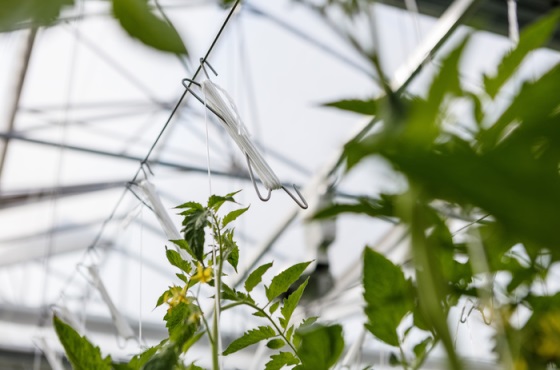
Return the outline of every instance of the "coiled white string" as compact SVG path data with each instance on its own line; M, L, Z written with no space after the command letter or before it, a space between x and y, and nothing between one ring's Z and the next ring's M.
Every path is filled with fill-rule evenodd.
M120 337L127 339L134 339L135 335L133 330L114 304L106 288L99 275L99 270L98 272L97 266L87 266L87 270L89 273L90 277L89 281L99 292L103 300L106 304L110 311L111 316L114 324Z
M159 196L153 184L147 180L143 180L138 184L151 206L158 221L168 240L179 240L183 239L170 217ZM175 246L176 249L184 260L191 262L192 260L191 256L182 249Z
M273 190L283 188L279 179L268 164L256 146L251 140L248 132L239 115L236 105L225 90L207 78L201 84L201 88L205 98L206 104L218 113L224 119L219 121L243 153L247 155L264 186L269 190Z

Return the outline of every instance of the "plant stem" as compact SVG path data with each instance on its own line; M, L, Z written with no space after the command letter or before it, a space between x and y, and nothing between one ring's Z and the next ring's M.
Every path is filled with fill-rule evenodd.
M285 341L291 348L293 351L295 356L299 357L295 348L292 344L286 337L283 332L277 325L270 315L267 314L265 310L252 303L248 302L243 302L243 304L245 304L253 308L258 311L266 317L272 324L278 333Z
M221 278L223 267L223 250L221 233L218 220L214 214L211 215L214 221L216 234L214 239L218 242L219 250L219 260L217 268L217 272L215 272L215 277L214 281L216 289L215 298L215 310L213 318L213 332L214 342L212 346L212 356L213 370L220 370L219 359L219 353L221 341L220 339L219 324L221 293ZM216 252L214 251L214 257ZM215 261L217 257L213 259Z

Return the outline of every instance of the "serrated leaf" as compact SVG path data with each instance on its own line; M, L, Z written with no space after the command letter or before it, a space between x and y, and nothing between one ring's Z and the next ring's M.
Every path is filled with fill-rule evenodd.
M390 196L382 195L380 199L375 199L363 197L358 198L356 203L335 203L327 207L320 210L312 216L315 219L322 219L331 218L343 213L349 213L364 214L373 217L390 217L394 216L393 200Z
M182 302L168 310L164 318L169 335L169 339L179 348L193 337L199 327L199 321L191 319L194 317L200 317L200 310L195 304Z
M294 334L295 326L293 325L291 326L290 326L286 332L285 337L286 335L287 340L290 341L292 340L293 332Z
M209 225L208 218L210 213L207 209L195 207L197 208L189 208L181 213L184 217L182 224L185 239L193 255L196 260L202 262L204 257L205 228Z
M304 319L300 325L299 324L298 330L303 330L313 325L318 319L318 317L314 316L312 317L311 317Z
M196 256L193 251L190 247L188 242L187 241L183 239L178 239L180 240L169 240L173 243L178 247L185 251L191 256L195 259L196 259Z
M235 199L232 197L241 191L240 189L239 191L233 192L228 194L224 196L212 195L208 200L208 208L212 208L216 213L219 209L223 204L223 203L228 202L236 203Z
M170 290L172 289L168 289L162 293L158 299L156 305L157 308L165 302L165 298L168 293L170 293Z
M344 348L344 342L341 325L337 325L325 326L316 324L303 330L298 329L296 335L300 344L297 349L297 354L302 363L300 368L303 370L327 370L336 363Z
M162 346L163 342L147 349L143 352L137 355L133 356L129 362L124 369L131 370L141 370L144 365L153 357ZM112 365L115 367L115 364Z
M294 283L295 283L311 262L310 260L309 262L305 262L296 264L283 271L272 279L271 283L269 287L265 289L267 298L269 302L276 298L281 294L286 292L290 287Z
M299 360L290 352L281 352L270 356L271 360L265 364L265 370L279 370L286 366L291 365L295 365L299 364Z
M60 341L65 351L67 357L75 370L111 370L112 368L110 356L103 358L100 349L89 342L85 336L80 336L73 328L54 316L53 319L53 325Z
M166 370L173 369L176 365L179 360L179 353L174 349L176 348L168 343L168 344L159 351L153 356L150 359L144 366L141 370Z
M271 266L272 268L273 262L269 262L271 263L267 263L260 266L251 273L247 278L244 285L246 291L249 293L262 281L262 277Z
M289 324L292 315L299 302L304 291L309 281L309 276L298 288L297 290L290 294L288 298L284 300L284 304L281 309L281 313L283 317L280 321L282 328L286 329Z
M127 33L134 38L149 46L162 51L178 54L187 54L187 50L181 38L173 26L153 14L146 0L113 0L113 14Z
M276 338L269 341L266 345L268 348L273 349L279 349L285 346L285 344L286 344L284 340L280 338Z
M186 284L188 284L188 279L185 275L180 273L176 273L176 276L182 281Z
M171 265L172 265L178 268L188 274L192 273L191 272L191 266L188 262L183 260L179 253L173 250L167 249L166 252L166 256Z
M251 315L258 317L266 318L266 314L265 313L260 311L257 311L255 312Z
M352 112L367 115L376 115L378 111L378 105L377 100L373 99L364 100L356 99L346 99L348 100L343 100L332 102L322 104L323 106L337 108L341 110L351 111Z
M204 210L204 208L201 203L190 201L188 202L186 202L180 205L175 207L177 209L185 209L200 210Z
M269 307L269 310L270 314L273 314L278 308L280 304L280 301L278 301L274 303Z
M243 208L232 211L225 216L222 221L222 227L224 227L235 220L249 209L249 207L245 207L247 208Z
M405 315L413 309L413 301L411 293L411 285L410 281L406 280L402 270L382 255L376 252L370 248L366 248L364 252L363 284L364 288L365 312L368 319L366 327L372 334L384 342L394 346L399 346L399 338L397 332L397 328Z
M224 251L225 257L228 263L234 268L235 272L237 272L237 268L239 260L239 248L237 244L233 238L234 233L233 230L226 230L222 236L222 243L224 247Z
M493 98L495 97L504 84L508 81L518 68L527 55L532 51L540 47L544 46L553 34L560 19L560 11L556 10L546 16L538 21L523 29L520 35L519 42L516 47L505 55L499 65L496 73L493 77L484 76L484 85L487 93Z
M277 335L274 330L270 327L266 326L259 326L258 328L247 331L243 336L233 341L223 353L223 355L228 355L236 352L251 345L255 344L263 340L271 338Z

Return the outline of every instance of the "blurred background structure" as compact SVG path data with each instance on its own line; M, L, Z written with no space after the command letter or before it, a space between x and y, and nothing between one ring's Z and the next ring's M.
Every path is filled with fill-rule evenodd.
M307 2L283 0L244 0L226 25L208 59L220 76L212 79L225 88L234 99L249 130L283 183L299 185L311 208L301 211L284 192L274 192L270 201L262 203L253 190L244 159L214 119L189 95L171 115L184 90L181 80L191 77L226 19L228 9L210 0L161 0L160 5L188 46L189 58L157 52L128 37L112 16L108 1L78 0L73 8L65 8L59 19L47 27L29 28L24 24L0 33L0 315L0 369L49 369L41 350L41 337L60 355L61 350L50 323L51 312L68 310L105 352L125 358L145 343L157 343L167 334L162 320L166 308L153 309L159 296L176 278L165 260L166 237L152 211L144 205L142 192L131 180L150 179L176 223L174 206L190 200L203 202L211 193L223 194L242 189L237 200L252 207L236 228L241 250L240 273L272 259L277 271L298 261L315 259L305 311L343 322L348 344L359 340L362 327L359 261L364 245L375 245L401 264L408 258L399 236L401 231L390 220L373 222L359 216L344 215L335 221L308 221L309 215L334 199L354 198L398 189L402 181L381 161L373 160L346 176L333 163L346 140L363 128L368 118L321 106L325 102L374 96L382 91L374 82L377 73L337 30L347 28L364 37L358 41L378 54L383 72L395 86L422 95L442 56L461 36L477 27L462 66L461 81L475 89L481 84L481 74L490 70L512 43L507 1L501 0L392 0L367 2L367 19L358 18L354 24L336 23L342 16L331 14L331 24L320 17ZM491 368L491 344L481 317L459 325L461 313L455 313L460 353L480 369ZM109 293L141 342L119 339L108 308L81 268L95 262ZM559 59L560 36L557 32L550 49L536 51L518 76L536 76ZM517 1L517 16L520 28L558 5L553 0ZM389 366L389 348L366 337L364 360L381 369ZM238 312L224 315L226 341L251 327L252 316ZM262 369L262 348L234 355L227 366L243 369ZM436 354L425 364L428 369L444 369ZM198 353L205 351L202 341Z

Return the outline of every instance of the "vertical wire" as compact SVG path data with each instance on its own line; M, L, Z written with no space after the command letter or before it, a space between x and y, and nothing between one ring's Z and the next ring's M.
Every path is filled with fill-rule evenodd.
M144 229L143 214L144 207L141 207L140 212L140 258L139 281L139 327L138 338L139 336L138 342L140 346L142 342L142 320L143 322L142 313L142 305L143 297L142 293L143 289L143 233Z

